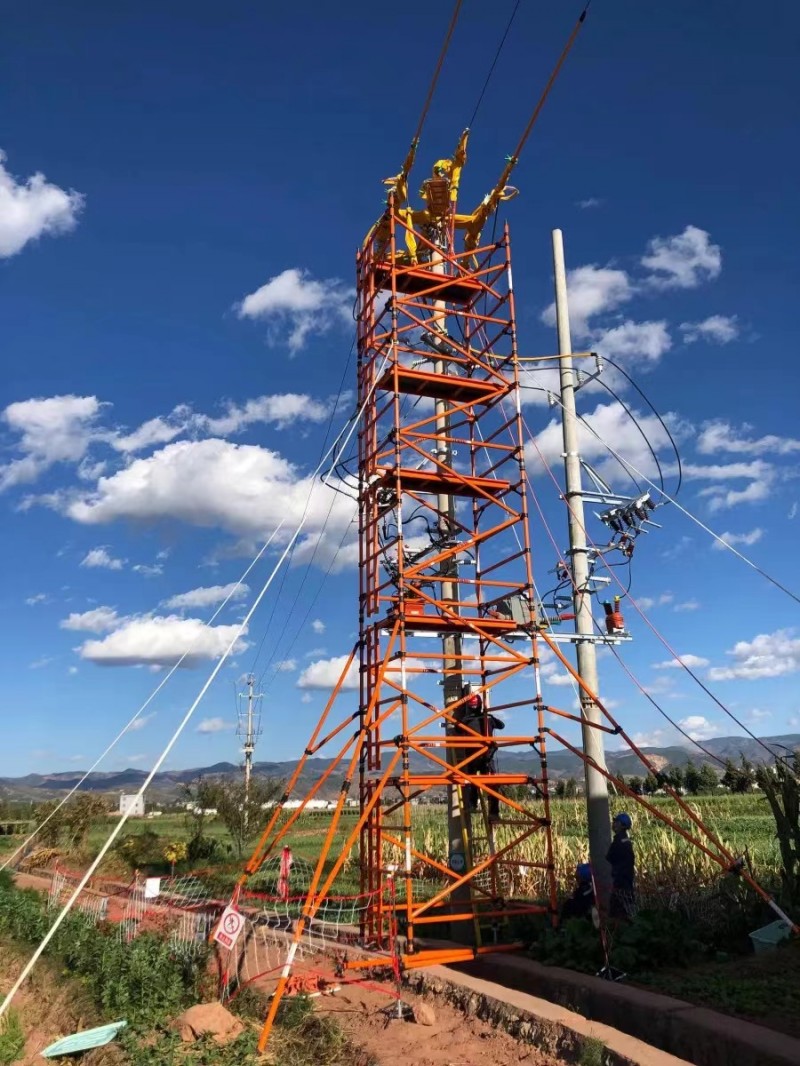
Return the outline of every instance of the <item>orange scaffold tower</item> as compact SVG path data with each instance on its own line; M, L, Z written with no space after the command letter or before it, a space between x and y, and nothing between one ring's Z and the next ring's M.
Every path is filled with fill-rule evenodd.
M407 206L407 180L414 149L399 175L389 180L388 207L358 253L358 489L360 553L359 638L301 760L246 869L247 878L284 842L306 804L341 766L343 773L339 796L264 1028L263 1048L292 970L296 949L320 912L352 848L358 846L362 907L357 939L370 953L346 960L345 969L371 968L383 964L406 969L518 948L511 918L538 913L556 915L556 898L548 785L545 714L539 674L539 633L545 624L533 585L509 228L482 244L481 230L498 205L517 191L500 183L472 214L458 214L457 197L468 133L463 134L451 159L438 160L422 189L423 208ZM301 805L286 817L283 809L307 762L336 737L345 743ZM359 708L331 729L329 717L358 664ZM359 808L356 824L341 817L357 788ZM447 820L446 849L430 825Z

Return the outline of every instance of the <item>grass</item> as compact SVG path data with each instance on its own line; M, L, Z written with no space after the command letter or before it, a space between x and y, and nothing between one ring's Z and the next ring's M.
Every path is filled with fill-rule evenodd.
M18 1012L11 1009L0 1020L0 1064L12 1064L21 1056L25 1045L25 1036Z

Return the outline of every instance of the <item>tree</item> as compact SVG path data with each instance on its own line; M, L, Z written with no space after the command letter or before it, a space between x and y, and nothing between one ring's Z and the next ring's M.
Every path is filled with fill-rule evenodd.
M774 767L760 765L756 771L756 781L764 793L774 817L782 861L781 877L786 905L800 903L800 752L795 752L792 765L783 759L777 760Z
M691 795L696 795L700 792L702 783L700 771L690 759L684 769L684 782L685 790Z
M684 789L685 779L684 772L680 766L672 766L665 775L667 784L676 792L680 792Z
M79 851L84 847L90 830L95 822L108 816L109 811L106 800L99 796L88 793L80 793L58 810L58 803L53 800L36 808L36 819L40 823L50 818L39 833L39 843L44 846L53 847L62 846L71 851Z
M659 782L657 777L652 772L648 772L643 783L643 792L648 795L652 795L659 789Z
M719 775L712 765L708 763L704 763L700 770L700 791L703 793L712 793L716 791L719 785Z
M283 781L253 776L250 781L249 789L246 794L244 781L240 779L211 781L200 780L194 788L194 805L197 830L202 838L204 811L215 809L224 825L239 859L243 857L247 843L255 837L262 827L263 817L262 808L281 793Z
M751 790L753 783L753 769L751 764L742 754L740 767L736 765L730 758L725 761L725 771L721 780L722 785L734 793L745 793Z
M644 783L641 777L633 776L628 780L628 789L636 795L641 795L644 790Z

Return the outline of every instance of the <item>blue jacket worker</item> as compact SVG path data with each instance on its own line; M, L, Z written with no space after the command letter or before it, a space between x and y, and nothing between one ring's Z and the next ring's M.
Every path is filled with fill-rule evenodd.
M635 899L635 860L633 846L628 834L632 824L630 816L624 812L615 816L612 822L613 839L606 857L611 867L612 889L609 906L610 917L623 918L632 918Z
M562 923L571 919L590 919L592 915L592 909L594 905L594 890L591 867L589 863L581 863L576 868L575 873L576 883L572 894L564 903L561 910L560 921Z

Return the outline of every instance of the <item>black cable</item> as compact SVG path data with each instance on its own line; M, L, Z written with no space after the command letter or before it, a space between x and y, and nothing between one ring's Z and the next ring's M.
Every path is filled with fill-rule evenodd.
M668 426L658 411L633 378L617 363L609 357L602 356L603 361L608 363L624 376L641 397L651 410L658 420L668 437L675 453L678 469L678 483L672 495L676 496L681 487L683 474L680 454L673 436Z
M633 422L643 439L649 450L658 471L660 486L663 492L665 487L663 473L657 454L647 436L631 410L610 385L600 377L596 379L600 385L608 391ZM633 480L640 492L642 491L632 474L628 469L628 473ZM579 415L580 421L585 421L584 417Z
M468 124L468 128L472 128L483 100L485 94L494 72L509 33L522 0L517 0L495 54L484 83L479 95L471 118Z

